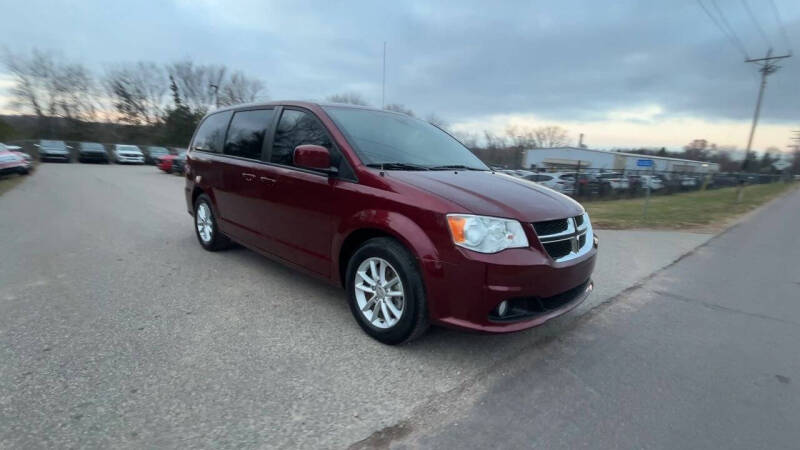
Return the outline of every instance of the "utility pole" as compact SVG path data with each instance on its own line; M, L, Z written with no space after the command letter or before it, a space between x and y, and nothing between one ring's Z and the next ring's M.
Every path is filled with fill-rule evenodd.
M382 84L382 100L381 104L382 106L382 110L385 106L385 92L386 70L386 43L384 40L383 45L383 61Z
M213 83L209 83L209 87L214 90L214 95L215 101L214 101L216 110L217 109L219 109L219 101L218 90L219 86L218 85Z
M792 57L791 53L778 56L773 56L771 47L764 58L750 59L746 59L745 62L758 64L760 67L759 71L762 75L753 119L743 164L743 169L745 169L749 159L756 127L758 122L764 92L767 80L767 76L777 71L781 67L771 61Z

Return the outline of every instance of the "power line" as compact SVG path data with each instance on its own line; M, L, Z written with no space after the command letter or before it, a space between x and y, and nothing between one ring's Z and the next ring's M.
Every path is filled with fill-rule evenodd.
M720 20L722 24L726 27L744 55L749 59L746 49L744 45L735 32L730 24L725 17L722 11L717 4L716 0L711 0L712 5L719 15Z
M718 20L705 5L701 0L696 0L698 4L703 10L709 18L714 24L722 33L735 47L741 51L745 58L749 58L747 53L743 46L734 39L730 34L721 24Z
M755 27L767 44L769 48L772 48L773 46L767 35L757 20L746 0L741 0L744 7Z
M780 15L776 6L773 0L770 0L770 2L777 24L778 22L779 29L784 40L787 46L787 50L791 55L792 51L791 44L787 34L786 29L781 20Z

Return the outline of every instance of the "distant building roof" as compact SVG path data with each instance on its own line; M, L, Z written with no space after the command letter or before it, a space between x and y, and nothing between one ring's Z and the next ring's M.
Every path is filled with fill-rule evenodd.
M718 164L710 162L693 160L678 158L661 156L649 155L633 153L604 150L578 147L564 146L566 147L545 147L529 149L525 151L550 150L570 150L594 152L601 153L634 157L645 159L656 159L703 164Z

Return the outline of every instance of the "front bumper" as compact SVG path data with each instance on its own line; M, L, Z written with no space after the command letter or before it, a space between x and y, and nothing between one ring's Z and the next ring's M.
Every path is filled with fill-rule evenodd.
M70 161L70 153L40 153L39 157L41 161L48 160L55 160Z
M503 333L519 331L540 325L571 310L584 301L593 290L591 275L594 269L597 251L594 245L589 252L575 259L559 263L552 260L544 251L533 247L524 249L511 249L492 255L485 255L467 251L461 252L464 260L452 262L430 261L422 263L428 290L428 304L432 321L443 326L489 333ZM502 301L509 301L514 308L515 315L501 319L496 314L496 309Z
M24 167L26 166L12 166L10 167L4 167L0 168L0 176L8 175L13 174L23 174L29 171L31 169Z
M118 163L125 163L144 164L144 157L142 156L117 156L117 159L116 157Z
M104 161L102 162L108 161L108 155L104 153L80 153L79 156L80 160L85 161Z

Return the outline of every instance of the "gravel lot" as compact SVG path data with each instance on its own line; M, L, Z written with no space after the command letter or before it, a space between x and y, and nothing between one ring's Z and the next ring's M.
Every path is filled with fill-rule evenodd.
M0 197L0 421L0 448L104 447L345 447L409 418L493 376L499 362L535 349L545 337L557 334L583 314L709 239L709 235L687 233L602 231L595 292L581 308L541 328L511 335L488 336L436 329L414 343L399 347L385 347L364 335L352 319L342 291L295 272L241 247L212 255L197 244L183 198L183 180L148 166L42 164L31 178Z

